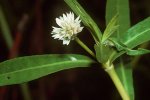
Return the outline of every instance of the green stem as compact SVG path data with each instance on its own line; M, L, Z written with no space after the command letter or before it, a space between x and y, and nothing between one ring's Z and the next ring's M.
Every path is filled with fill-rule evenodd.
M31 96L29 92L29 88L27 83L22 84L20 85L23 96L24 100L32 100L31 97Z
M107 63L103 65L105 69L105 70L108 74L112 80L117 89L123 100L130 100L130 98L128 94L122 84L114 68L113 63L110 67L109 63Z
M9 49L12 47L13 40L12 39L11 33L9 27L9 26L5 18L5 16L2 10L1 5L0 6L0 27L2 31L4 37L6 41L6 43Z
M78 44L89 53L89 54L95 58L95 55L92 50L89 49L80 39L76 37L76 39L75 39Z

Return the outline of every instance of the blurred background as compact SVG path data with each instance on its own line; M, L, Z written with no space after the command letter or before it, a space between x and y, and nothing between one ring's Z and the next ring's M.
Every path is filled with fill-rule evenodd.
M57 53L61 54L68 53L76 53L78 54L89 55L79 46L73 40L69 46L62 45L62 41L54 40L51 36L52 26L56 26L55 18L60 16L66 12L70 12L71 10L66 4L63 0L0 0L0 60L1 62L5 60L20 56L34 55L41 54L52 54ZM20 85L15 85L0 87L0 100L121 100L113 84L109 78L103 70L97 65L93 65L89 68L80 68L67 70L55 73L27 83ZM136 100L148 100L149 96L150 85L150 54L138 57L135 65L137 65L133 72L135 89ZM102 31L105 29L105 10L106 0L78 0L81 4L98 24ZM142 20L150 15L150 0L129 0L130 4L131 24L133 25ZM79 38L87 44L91 48L93 49L94 42L88 30L86 28L79 34ZM126 62L131 61L134 57L125 57ZM146 47L144 48L149 48L148 42L142 46Z

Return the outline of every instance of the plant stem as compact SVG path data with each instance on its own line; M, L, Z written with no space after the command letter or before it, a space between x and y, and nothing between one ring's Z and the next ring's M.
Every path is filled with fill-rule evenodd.
M92 50L89 49L80 39L76 37L76 39L75 39L78 44L89 53L89 54L95 58L95 55Z
M13 42L11 34L8 23L7 23L3 10L2 12L1 4L0 6L0 27L2 31L4 37L7 45L9 49L12 47Z
M20 85L23 96L24 100L32 100L31 97L29 90L29 87L27 83L22 84Z
M103 65L105 69L105 70L108 74L112 80L117 89L123 100L130 100L130 98L128 94L122 84L114 68L113 63L111 66L107 63Z

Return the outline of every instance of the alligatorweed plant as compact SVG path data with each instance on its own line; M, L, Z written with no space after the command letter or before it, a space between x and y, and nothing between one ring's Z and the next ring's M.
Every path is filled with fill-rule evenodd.
M108 74L112 80L123 100L134 100L134 92L132 80L132 68L129 64L124 66L121 57L124 53L125 54L132 56L144 54L149 53L150 51L142 48L137 48L137 46L141 44L150 40L150 19L149 17L135 25L130 28L130 24L129 9L128 0L107 0L106 11L106 30L102 33L100 29L97 25L95 21L93 20L76 0L65 0L65 1L73 11L73 12L63 14L63 15L56 19L56 23L57 23L59 27L53 27L53 31L51 32L52 36L56 39L62 40L64 45L68 45L73 39L93 57L76 54L55 54L39 55L20 57L2 62L0 64L0 86L18 84L30 81L52 73L67 69L79 67L89 67L93 63L98 63L102 64L103 68ZM81 32L84 28L80 25L81 21L84 25L86 29L87 27L91 33L95 43L94 45L95 53L82 42L76 35ZM120 63L114 65L114 61L119 58ZM75 18L74 13L80 17Z

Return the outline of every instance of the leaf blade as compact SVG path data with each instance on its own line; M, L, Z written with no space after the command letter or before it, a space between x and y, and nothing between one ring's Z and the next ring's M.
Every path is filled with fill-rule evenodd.
M130 20L129 5L129 1L127 0L107 0L106 13L106 23L107 25L116 13L120 14L118 16L118 24L116 25L119 25L118 31L113 36L114 39L115 37L118 41L122 40L123 36L125 33L130 27ZM128 72L127 68L123 64L123 62L121 58L120 61L119 65L122 65L114 68L118 68L121 70L116 69L117 71L118 76L122 76L121 75L123 76L121 77L120 78L125 88L130 96L130 99L133 100L134 100L134 91L133 80L132 73L126 74L127 70ZM115 49L114 53L113 51L111 55L110 58L111 56L111 60L113 63L113 61L124 53L126 52L124 51L117 52ZM127 78L131 79L131 83L129 82ZM132 68L130 68L129 71L132 72Z
M78 0L64 0L73 11L78 15L79 15L82 20L82 21L84 24L84 25L88 27L92 33L93 38L94 36L95 41L101 41L102 34L98 26L90 16L83 8L77 1Z
M79 67L86 67L93 62L91 59L85 56L72 54L62 55L53 54L51 55L39 55L33 56L21 57L14 59L5 61L1 63L0 64L0 77L1 81L0 82L0 86L7 85L15 84L19 84L21 83L30 81L41 77L49 74L57 72L62 70Z
M141 48L136 49L138 50L131 50L127 51L127 54L133 56L141 55L145 54L150 53L150 50L145 49Z
M131 66L129 65L131 64L126 65L128 64L124 65L122 64L124 63L121 63L115 67L116 71L118 75L126 90L130 96L130 99L133 100L134 100L134 95L133 90L134 92L133 79L133 75L132 71L133 71ZM127 67L124 67L125 66Z
M116 14L110 21L107 26L103 34L102 38L102 42L106 41L116 30L118 30L119 25L116 25L118 16L118 14Z
M112 37L115 38L120 41L125 33L130 27L130 15L129 11L130 13L129 8L129 0L107 0L106 9L106 13L105 17L106 21L106 25L108 25L108 24L113 17L117 14L118 14L117 23L117 25L119 25L118 29L116 33L117 34L113 34ZM115 51L114 51L110 57L111 57L111 60L112 62L116 59L125 52L119 53Z
M139 22L139 23L135 25L131 28L123 35L122 39L122 43L126 44L129 48L133 48L141 44L150 40L149 36L150 38L150 17L149 17L141 22Z
M130 28L130 20L129 1L127 0L107 0L106 11L106 17L105 15L106 19L106 24L108 24L113 17L114 15L118 13L118 21L119 29L118 33L119 37L122 36L125 31Z

